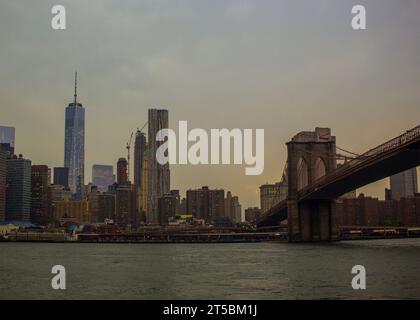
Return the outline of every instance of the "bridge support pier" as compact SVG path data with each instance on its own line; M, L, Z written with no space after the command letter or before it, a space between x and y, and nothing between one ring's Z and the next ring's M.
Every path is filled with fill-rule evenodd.
M299 202L295 200L288 200L288 218L289 242L299 242L322 241L330 241L339 240L338 230L332 208L332 201L311 201Z

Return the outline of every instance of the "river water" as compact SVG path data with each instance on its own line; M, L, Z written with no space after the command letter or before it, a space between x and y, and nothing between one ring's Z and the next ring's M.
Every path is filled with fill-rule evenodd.
M0 243L0 299L397 299L420 299L420 239L399 239L393 240L350 241L324 244L253 243L229 244L64 244L36 243ZM51 269L53 265L63 265L66 270L66 291L53 290L51 286ZM354 265L362 265L366 268L367 290L353 290L351 286L352 275L351 270Z

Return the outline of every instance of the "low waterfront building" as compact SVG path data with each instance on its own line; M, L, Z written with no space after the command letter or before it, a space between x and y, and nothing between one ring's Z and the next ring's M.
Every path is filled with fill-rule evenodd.
M9 234L13 232L15 232L19 230L19 226L18 226L11 224L3 224L5 225L0 225L0 235L4 235Z
M87 224L91 223L91 210L89 201L85 200L73 200L67 199L63 201L57 201L52 204L53 215L53 219L57 222L64 223L62 222L70 221L75 222L81 224Z
M361 194L357 198L349 199L340 199L333 204L333 210L338 220L338 224L342 226L404 226L409 227L420 226L420 193L412 197L402 198L399 200L380 200L377 198L367 197Z

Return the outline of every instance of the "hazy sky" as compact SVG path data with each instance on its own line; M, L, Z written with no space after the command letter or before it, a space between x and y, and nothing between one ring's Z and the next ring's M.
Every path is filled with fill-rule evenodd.
M74 70L79 72L79 98L86 109L86 182L90 181L92 164L115 164L118 158L126 155L125 145L131 132L146 121L148 107L169 108L170 126L176 129L179 120L187 120L190 128L265 128L265 172L259 176L244 176L244 166L171 166L171 188L187 189L206 185L223 188L239 195L243 207L259 205L259 185L280 180L286 157L285 143L300 130L312 130L317 126L331 127L339 146L358 152L363 152L419 124L420 114L420 0L339 1L335 0L190 0L107 1L91 0L65 1L1 0L0 5L0 125L16 126L16 150L37 164L62 167L64 154L64 109L72 99ZM356 4L365 4L367 11L367 30L355 32L351 27L351 7ZM56 31L51 28L51 9L54 4L63 4L67 10L67 30ZM369 194L383 197L386 180L363 189Z

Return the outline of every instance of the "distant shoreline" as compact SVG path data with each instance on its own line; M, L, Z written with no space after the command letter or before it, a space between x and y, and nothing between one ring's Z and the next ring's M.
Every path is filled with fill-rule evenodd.
M171 240L141 240L135 241L131 240L123 241L92 241L70 240L4 240L0 241L0 245L2 243L49 243L47 244L55 243L59 244L63 243L68 244L218 244L241 243L289 243L287 239L275 239L271 240L226 240L204 241L193 240L189 241ZM330 242L351 241L383 240L402 239L409 239L420 238L420 235L414 235L412 236L399 236L377 237L363 237L345 238L337 240Z

